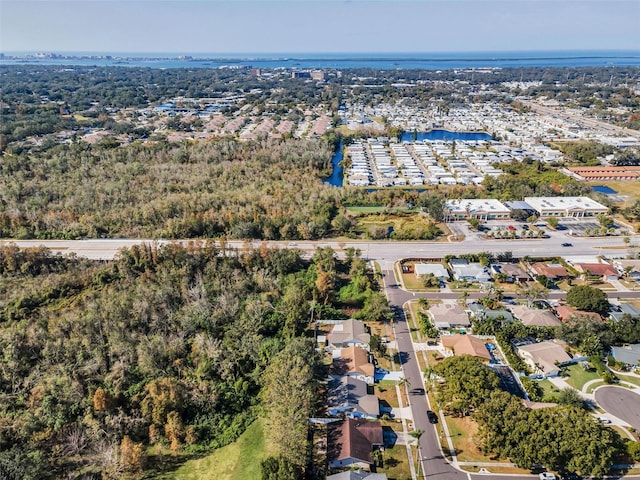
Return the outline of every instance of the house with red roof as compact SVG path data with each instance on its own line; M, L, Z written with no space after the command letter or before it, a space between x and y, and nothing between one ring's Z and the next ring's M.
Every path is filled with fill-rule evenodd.
M354 467L358 467L369 470L374 463L372 452L376 449L382 449L384 445L382 426L379 421L370 421L359 419L346 418L330 431L329 436L329 444L331 446L328 452L330 468Z

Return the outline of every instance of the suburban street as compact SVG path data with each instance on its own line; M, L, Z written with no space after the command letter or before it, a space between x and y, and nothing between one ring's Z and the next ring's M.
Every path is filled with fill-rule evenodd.
M420 439L420 448L419 455L421 467L418 472L419 477L440 480L486 479L492 476L488 474L478 474L474 475L457 469L445 458L440 447L440 441L436 427L429 422L426 413L429 408L425 394L422 374L416 356L407 320L402 308L403 304L408 300L416 297L409 293L396 287L396 279L392 270L384 270L384 287L391 305L394 309L395 336L405 378L409 380L409 401L415 429L424 431ZM537 478L537 475L510 475L509 479L526 479Z
M627 422L635 428L640 430L640 396L634 392L628 390L624 388L616 386L607 386L599 388L595 391L595 398L598 404L606 411Z

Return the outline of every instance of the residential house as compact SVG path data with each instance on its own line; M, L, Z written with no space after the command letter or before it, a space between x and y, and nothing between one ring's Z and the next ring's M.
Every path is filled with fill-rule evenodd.
M509 263L500 263L498 264L492 264L490 268L492 273L496 276L501 274L506 276L506 282L511 283L523 283L527 282L531 280L531 276L527 273L521 268L517 265Z
M507 310L499 309L501 310L490 310L486 309L482 304L478 303L469 303L468 307L472 313L474 318L479 320L483 320L488 319L501 321L502 323L506 323L513 322L514 318L511 312Z
M424 276L431 274L442 282L449 280L449 273L447 269L442 264L430 263L416 263L414 267L414 272L417 277Z
M525 345L517 347L516 352L534 371L536 374L540 374L546 377L559 375L562 366L584 360L584 357L577 357L571 358L565 350L564 345L554 341L544 341L542 342Z
M334 325L333 329L327 336L327 338L329 345L337 348L342 348L351 345L356 345L362 348L369 349L370 334L366 330L364 323L361 321L353 319L348 319Z
M619 274L616 269L612 266L608 264L604 263L577 263L574 265L577 271L584 273L585 278L592 276L596 276L600 278L604 282L611 280L618 280Z
M332 429L329 435L329 449L328 453L329 461L328 463L330 468L338 468L352 466L357 466L368 471L374 463L372 453L373 449L380 449L384 447L382 428L380 422L347 418Z
M457 356L464 355L469 355L483 360L490 361L492 358L490 353L486 346L485 341L473 335L458 335L450 335L441 337L443 347Z
M632 367L635 366L640 366L640 344L634 344L618 347L611 347L612 356L619 362L624 363Z
M628 315L635 318L640 317L640 309L631 304L627 303L623 303L619 305L614 305L609 313L609 318L615 321L619 321L626 315Z
M636 259L622 259L618 260L615 260L613 264L616 269L621 276L625 276L630 279L640 282L640 260Z
M518 305L510 308L512 312L524 325L541 327L556 326L561 325L561 321L554 314L554 313L548 310L536 309L525 306Z
M530 269L533 275L542 275L548 278L553 281L561 280L562 279L572 277L569 273L562 265L558 264L547 264L540 262L531 265Z
M451 304L444 303L431 305L428 311L433 321L436 328L443 329L454 327L469 327L471 324L468 315L465 310L456 304Z
M374 384L374 379L375 367L373 363L373 359L371 354L365 350L353 345L334 352L334 357L332 367L332 374L341 376L346 375L357 378L369 384Z
M570 306L566 305L561 305L555 308L555 313L558 318L563 322L574 316L588 316L598 320L602 320L601 316L598 313L579 310L577 310Z
M449 263L452 269L454 280L462 280L476 282L488 282L492 279L485 267L484 267L479 263L470 263L464 259L453 259L449 261Z
M365 418L376 419L380 414L380 407L378 398L372 393L372 387L365 382L357 378L350 376L329 377L328 392L327 402L329 415L336 416L343 414L349 417L356 418Z

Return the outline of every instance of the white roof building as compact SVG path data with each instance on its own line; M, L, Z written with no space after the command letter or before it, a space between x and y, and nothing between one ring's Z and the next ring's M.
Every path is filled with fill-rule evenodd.
M496 199L463 199L459 200L447 200L445 204L446 214L447 220L465 220L471 218L476 218L480 220L507 219L510 217L510 211L506 206Z
M553 216L560 217L584 217L595 216L599 214L605 214L609 211L607 207L588 197L525 197L524 201L536 210L540 217L549 217Z
M414 267L414 271L416 276L420 276L432 274L437 278L444 280L449 279L449 274L446 268L442 264L430 263L416 263Z

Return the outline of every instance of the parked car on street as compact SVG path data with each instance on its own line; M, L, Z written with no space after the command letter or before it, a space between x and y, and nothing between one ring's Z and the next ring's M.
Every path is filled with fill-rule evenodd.
M438 417L436 413L431 410L427 410L427 416L430 423L434 424L438 423Z

